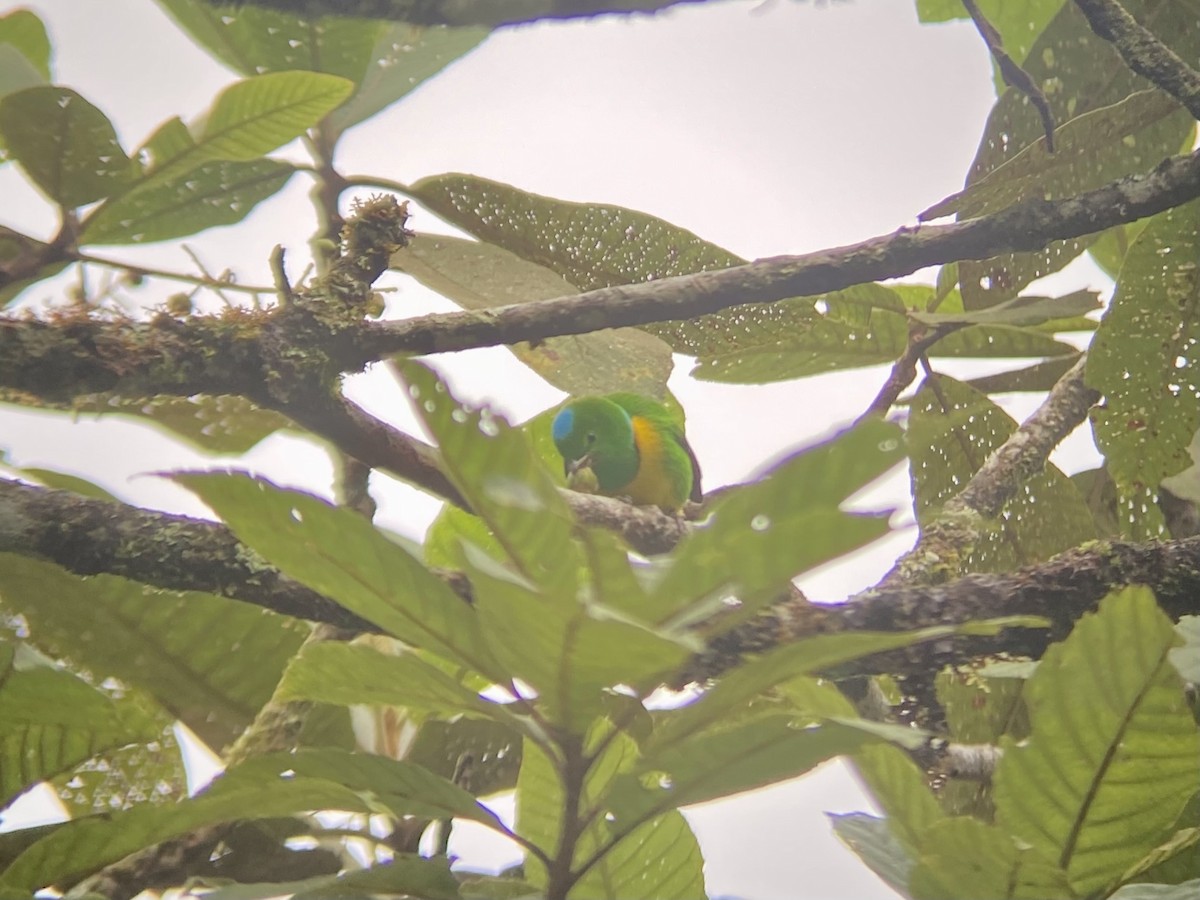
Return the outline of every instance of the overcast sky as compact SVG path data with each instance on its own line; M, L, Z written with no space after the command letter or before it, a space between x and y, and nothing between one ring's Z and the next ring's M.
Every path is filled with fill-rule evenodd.
M440 172L464 171L560 198L626 205L664 218L747 258L803 252L856 241L914 222L916 213L960 187L993 99L990 61L970 24L919 26L907 0L730 2L679 7L659 16L527 26L505 30L401 103L348 134L339 154L340 169L408 182ZM823 812L869 808L842 766L831 765L798 782L688 811L707 857L709 893L772 900L803 896L870 900L895 896L833 838ZM191 44L150 0L92 3L46 0L29 4L47 23L56 49L56 79L79 90L112 117L127 151L134 149L164 118L195 118L234 77ZM746 477L780 454L843 427L866 407L886 375L880 367L767 386L719 386L688 379L691 361L679 356L671 388L686 406L691 440L704 467L706 490ZM83 473L130 502L199 515L205 511L188 493L142 473L172 468L220 465L147 426L0 408L0 445L16 463ZM298 177L241 225L188 240L214 271L234 267L243 282L270 283L266 256L277 242L287 247L292 273L301 271L313 220L304 178ZM490 402L520 421L562 397L499 348L434 359L461 395ZM815 599L836 600L875 582L913 539L906 473L897 471L862 502L873 507L896 506L898 531L852 561L809 574L799 583ZM279 434L252 451L249 463L274 480L329 495L331 469L322 449ZM375 477L381 524L418 538L436 513L437 502L386 477ZM11 166L0 167L0 223L45 236L55 227L48 207ZM402 428L413 420L387 374L369 373L351 384L352 396ZM452 308L401 276L391 276L390 316ZM177 246L106 250L110 257L190 271L190 262ZM1096 458L1087 433L1080 433L1055 457L1073 472ZM1072 287L1104 287L1092 267L1074 266L1056 280ZM496 864L512 852L459 843L469 863ZM1029 412L1033 398L1018 396L1005 404L1019 419ZM140 295L153 304L177 288L159 283ZM54 296L56 287L41 285L26 294L26 303ZM410 225L419 230L439 227L418 209ZM949 372L979 372L988 367L959 363Z

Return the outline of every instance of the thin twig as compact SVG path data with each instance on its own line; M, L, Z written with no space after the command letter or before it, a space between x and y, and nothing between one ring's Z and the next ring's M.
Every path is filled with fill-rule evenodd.
M1177 99L1195 117L1200 119L1200 73L1191 67L1156 36L1137 22L1116 0L1074 0L1096 34L1113 44L1129 67Z
M122 270L145 277L154 277L178 281L216 290L228 290L250 294L272 293L271 287L251 285L243 285L207 275L196 276L186 273L145 266L140 263L129 263L97 256L89 253L80 252L73 254L72 258L78 261L118 270Z
M1024 94L1030 101L1038 112L1043 124L1047 151L1054 154L1055 119L1047 98L1030 74L1014 61L1003 48L1002 35L986 18L974 0L962 0L963 5L970 16L998 67L1005 83Z

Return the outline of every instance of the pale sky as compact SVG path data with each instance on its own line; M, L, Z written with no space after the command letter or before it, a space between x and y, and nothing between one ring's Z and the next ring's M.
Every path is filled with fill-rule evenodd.
M917 212L960 188L993 98L990 61L970 23L918 27L910 0L730 2L679 7L659 16L527 26L505 30L408 98L350 133L339 150L340 169L408 182L441 172L468 172L560 198L626 205L661 217L747 258L802 252L858 241L914 222ZM895 896L834 838L823 813L870 808L843 766L832 764L799 781L686 811L706 855L709 893L758 900L794 898L887 898ZM189 42L150 0L44 0L29 4L48 25L56 51L55 76L107 111L129 151L171 114L193 119L233 77ZM689 435L705 470L705 490L745 478L779 455L842 428L866 407L886 376L882 367L765 386L728 386L689 379L690 360L678 356L671 388L687 410ZM0 445L17 465L56 468L85 475L129 502L195 515L205 511L190 495L144 472L230 463L202 456L148 426L0 408ZM313 220L304 176L296 176L283 194L264 203L245 223L187 240L213 270L234 267L243 282L270 284L267 256L277 242L287 247L291 273L301 271ZM562 397L500 348L433 359L461 396L490 402L520 421ZM897 471L867 495L864 506L898 508L896 533L856 557L798 579L813 599L835 601L874 583L914 540L906 471ZM323 450L293 437L275 435L250 452L248 464L279 482L329 495L331 470ZM419 492L377 475L380 525L420 538L439 505ZM0 223L44 236L54 228L49 209L11 166L0 167ZM353 379L351 395L379 416L406 428L413 418L389 376L374 373ZM391 276L390 317L453 308L401 276ZM101 249L112 258L192 271L188 259L176 245ZM486 866L514 860L512 851L470 840L464 828L455 847L469 865ZM1073 436L1054 458L1071 472L1095 464L1087 431ZM1106 287L1094 268L1080 263L1055 278L1055 288ZM26 292L26 304L61 295L61 279ZM1019 419L1031 411L1035 397L1019 396L1003 404ZM138 295L151 305L178 288L160 282ZM419 230L443 229L419 208L409 225ZM997 366L959 362L944 371L977 374Z

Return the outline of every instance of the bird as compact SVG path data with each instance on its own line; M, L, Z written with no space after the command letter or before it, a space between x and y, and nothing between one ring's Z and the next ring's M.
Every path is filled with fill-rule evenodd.
M688 500L699 502L701 498L699 463L685 436L680 418L656 400L633 392L576 398L561 409L553 420L552 437L564 464L568 485L577 490L627 499L637 505L651 505L677 515Z

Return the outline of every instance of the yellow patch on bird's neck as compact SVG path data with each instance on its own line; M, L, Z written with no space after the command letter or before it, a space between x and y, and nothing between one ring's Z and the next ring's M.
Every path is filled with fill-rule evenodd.
M635 444L639 457L639 465L636 476L618 492L627 497L636 505L657 505L668 508L673 506L673 493L671 480L665 468L661 431L647 419L636 415L631 417Z

